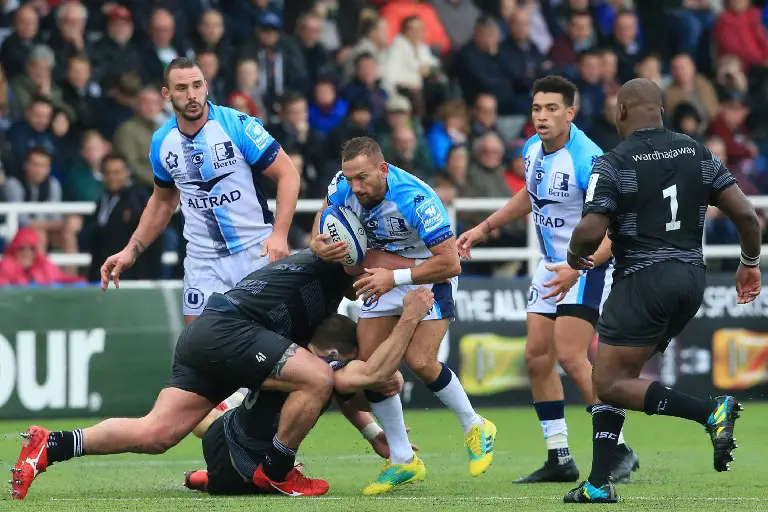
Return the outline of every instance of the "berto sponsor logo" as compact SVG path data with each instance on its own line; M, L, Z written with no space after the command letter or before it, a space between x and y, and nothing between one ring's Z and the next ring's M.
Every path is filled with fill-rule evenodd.
M570 175L562 172L555 172L550 184L548 192L550 196L557 197L569 197L569 185Z
M234 165L236 162L233 143L230 140L225 142L216 144L211 148L211 152L214 156L213 169L219 169Z

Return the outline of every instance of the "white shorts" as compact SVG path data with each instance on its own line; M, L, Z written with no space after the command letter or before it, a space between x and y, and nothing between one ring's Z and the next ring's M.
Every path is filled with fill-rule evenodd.
M435 296L434 306L423 319L426 320L435 320L446 319L453 320L455 316L455 304L454 299L458 284L458 278L454 277L447 283L416 285L404 285L398 286L382 296L379 300L373 303L367 301L362 304L359 318L370 318L400 316L403 310L403 298L410 291L422 287L431 288Z
M263 249L262 244L258 244L235 254L218 258L197 258L187 255L184 262L183 315L196 316L201 314L212 292L225 293L250 273L263 267L268 263L268 256L260 257Z
M563 312L564 307L575 305L585 306L595 312L594 319L595 323L610 292L612 284L613 264L590 270L580 277L561 302L557 303L556 296L545 300L541 298L552 289L542 286L555 277L555 272L546 269L547 261L541 259L533 276L532 283L529 289L527 309L527 313L536 313L554 317Z

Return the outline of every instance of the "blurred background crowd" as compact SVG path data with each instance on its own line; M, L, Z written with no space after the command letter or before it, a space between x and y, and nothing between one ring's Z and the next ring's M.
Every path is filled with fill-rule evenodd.
M368 134L378 140L388 160L433 185L447 205L457 198L506 198L525 186L521 147L533 131L529 118L532 82L551 72L570 77L579 87L576 123L606 152L619 142L614 125L617 90L622 83L638 75L655 81L666 93L667 126L703 142L727 164L747 194L768 195L768 6L749 0L231 0L126 0L122 1L0 0L0 202L87 201L97 205L91 216L40 214L21 215L19 234L0 239L6 253L0 265L0 285L95 280L102 261L127 243L150 193L154 177L147 157L152 133L173 114L159 93L164 67L177 56L196 57L208 81L211 100L260 118L294 161L302 176L301 198L323 199L330 179L338 169L340 144L349 138ZM162 251L184 252L180 218L124 278L179 278L181 267L160 264ZM730 244L738 241L734 227L715 210L708 214L707 244ZM49 252L89 252L94 259L90 269L55 268L45 256ZM490 246L526 246L525 221L494 231ZM487 274L498 272L526 273L525 264L469 264L464 272ZM312 215L299 214L289 241L293 248L306 247ZM486 213L458 214L458 232L476 225ZM732 269L735 262L723 259L715 268Z

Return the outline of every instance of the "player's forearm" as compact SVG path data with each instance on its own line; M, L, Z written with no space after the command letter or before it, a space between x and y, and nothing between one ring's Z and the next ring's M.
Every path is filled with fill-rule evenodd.
M461 274L461 267L458 253L454 254L449 254L443 253L429 258L419 265L411 269L411 278L412 284L426 284L443 282Z
M524 217L532 212L531 202L528 196L527 190L524 189L515 194L503 207L492 214L483 222L486 233L503 227L513 221Z
M287 237L295 212L296 207L300 190L300 177L298 172L286 172L281 175L277 183L277 205L273 232L280 234Z
M594 266L599 267L607 261L612 257L612 242L606 235L603 240L593 256L594 258Z
M348 402L336 399L340 410L344 416L358 431L362 431L366 426L375 422L369 412L359 410L355 408Z
M126 248L135 252L137 256L144 252L148 246L152 244L168 225L178 203L160 199L153 194L149 199L145 208L140 218L138 227L134 232Z
M399 367L416 328L421 320L420 318L408 317L404 315L400 319L390 335L374 352L365 363L366 372L368 379L364 387L376 386L385 383L395 372Z
M568 248L568 250L577 256L582 257L592 256L601 244L605 237L606 230L601 225L598 218L593 214L587 214L579 223L573 231Z
M753 210L753 215L746 215L733 220L738 232L741 248L742 255L747 258L751 259L755 259L759 258L761 251L761 234L759 220L756 213Z
M760 256L761 244L761 235L759 221L754 207L737 185L734 185L720 192L715 205L733 222L737 229L740 241L742 253L748 258L756 258Z

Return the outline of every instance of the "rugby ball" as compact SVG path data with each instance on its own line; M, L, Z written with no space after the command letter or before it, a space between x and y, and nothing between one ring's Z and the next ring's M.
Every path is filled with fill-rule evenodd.
M347 256L342 265L347 266L357 266L363 261L367 248L368 242L366 233L360 221L354 212L350 208L330 205L322 212L320 220L320 233L330 235L330 243L334 243L342 241L347 243Z

